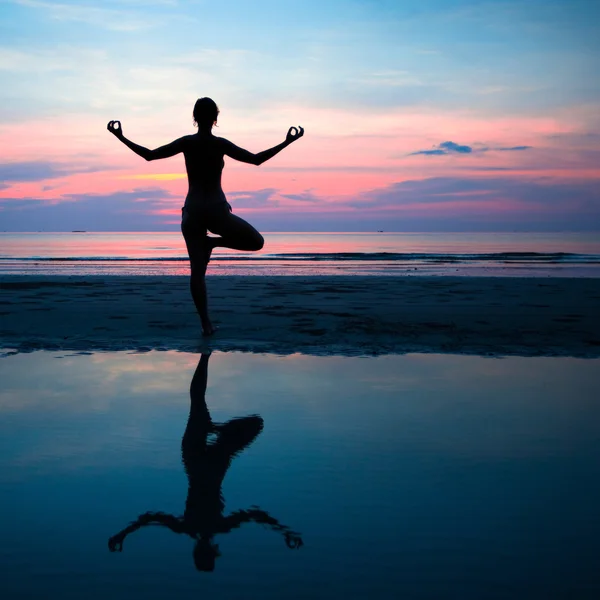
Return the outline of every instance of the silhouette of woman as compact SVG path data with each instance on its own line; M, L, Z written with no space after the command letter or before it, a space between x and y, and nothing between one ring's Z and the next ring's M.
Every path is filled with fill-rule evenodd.
M190 390L191 405L187 426L182 439L182 460L188 479L188 492L184 514L179 517L161 512L147 512L139 516L137 520L109 539L108 545L111 552L122 551L124 539L130 534L145 526L155 525L167 527L173 532L187 534L195 540L193 555L196 568L200 571L213 571L216 559L220 554L214 539L216 534L225 534L249 522L259 523L283 534L287 547L294 549L300 548L304 543L299 535L256 506L234 512L227 516L223 516L224 502L221 490L222 483L233 458L250 445L262 431L264 421L257 415L232 419L223 424L212 423L205 399L209 354L202 354L191 383ZM209 434L217 434L217 439L211 443L207 442Z
M211 323L208 312L205 278L206 270L213 248L220 247L249 251L258 251L264 246L264 239L258 231L243 219L233 214L221 186L221 178L225 155L242 162L259 165L270 159L305 133L302 127L291 127L288 131L285 141L267 150L254 154L237 146L228 140L212 135L212 128L217 122L219 110L213 99L205 97L197 100L192 113L199 132L178 139L154 150L147 149L125 138L120 121L115 120L108 122L107 129L133 151L147 161L167 158L180 153L184 153L189 188L182 211L182 222L181 226L190 260L191 272L190 288L195 305L201 320L203 335L212 335L216 329ZM207 231L213 232L217 237L207 236Z

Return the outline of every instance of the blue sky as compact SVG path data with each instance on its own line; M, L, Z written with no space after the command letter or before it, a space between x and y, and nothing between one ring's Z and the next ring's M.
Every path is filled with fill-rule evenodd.
M596 1L477 2L473 1L247 1L108 0L100 1L5 0L0 7L0 173L12 173L12 178L0 179L0 229L27 228L28 221L59 215L70 230L68 206L79 198L119 196L131 207L137 193L155 198L144 227L173 229L185 189L182 160L153 164L151 169L110 140L103 127L110 118L119 118L133 140L152 147L192 131L191 108L197 96L213 96L222 109L218 133L256 151L279 142L290 125L304 124L307 137L256 173L240 165L228 165L224 191L240 198L269 188L261 203L239 208L241 213L270 228L292 230L301 216L304 228L311 228L309 214L328 215L344 229L386 220L396 227L425 230L464 224L473 204L456 201L428 211L417 195L402 194L407 182L418 181L428 190L428 181L465 179L465 188L479 187L497 203L478 203L478 227L533 227L584 229L599 225L600 89L600 3ZM528 188L564 192L563 205L536 200L535 207L514 190ZM135 229L140 223L111 207L102 223ZM446 143L492 150L467 154L431 152ZM589 190L577 206L570 205L569 184L577 197ZM315 200L300 207L301 197ZM500 148L528 148L510 153ZM153 172L171 178L153 179Z

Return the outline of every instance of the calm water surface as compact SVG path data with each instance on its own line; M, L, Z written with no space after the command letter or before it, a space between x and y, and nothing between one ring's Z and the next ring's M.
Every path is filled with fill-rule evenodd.
M404 275L569 276L600 277L600 237L593 233L381 233L265 233L265 247L258 253L246 253L217 248L213 254L209 272L214 274L261 275ZM96 274L137 275L187 275L189 268L185 247L181 234L176 232L66 233L0 233L0 273L82 275Z
M600 381L598 360L539 358L488 359L468 356L414 355L365 358L286 356L215 353L211 356L170 352L67 354L38 352L0 357L0 598L17 598L329 598L593 599L600 597L600 482Z

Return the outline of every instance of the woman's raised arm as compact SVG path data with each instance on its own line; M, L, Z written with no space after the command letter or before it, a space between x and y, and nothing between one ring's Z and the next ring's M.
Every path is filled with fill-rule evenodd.
M286 140L278 145L271 148L255 154L244 149L223 138L220 138L223 145L223 150L224 154L238 161L259 166L277 154L286 147L304 135L304 129L301 127L291 127L287 133Z
M124 136L122 127L120 121L110 121L107 126L108 131L110 132L129 148L134 152L146 160L149 161L167 158L184 151L185 137L180 138L168 144L153 150L148 149L129 140Z

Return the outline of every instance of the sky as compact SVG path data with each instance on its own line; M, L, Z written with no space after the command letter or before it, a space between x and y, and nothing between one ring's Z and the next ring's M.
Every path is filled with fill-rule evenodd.
M290 125L303 125L306 136L258 168L226 159L222 186L235 212L264 231L599 231L600 223L600 4L597 0L476 1L472 0L148 0L0 0L0 231L177 231L187 188L183 156L146 163L105 130L108 120L121 119L126 137L150 149L195 132L191 111L197 97L212 96L221 110L215 133L256 153L282 142Z

